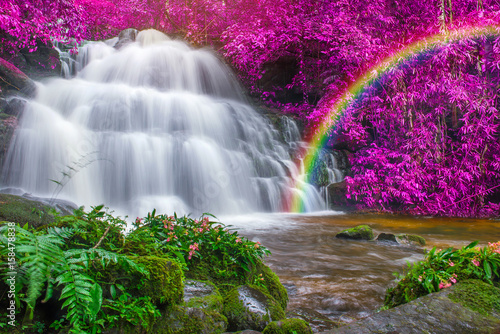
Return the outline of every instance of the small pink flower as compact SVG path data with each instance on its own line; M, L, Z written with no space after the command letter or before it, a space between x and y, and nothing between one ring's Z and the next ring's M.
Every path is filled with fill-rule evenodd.
M452 267L455 265L450 259L449 262L449 266Z
M419 276L418 279L419 282L423 281L422 280L422 276Z
M442 282L439 284L439 288L442 289L450 287L452 284L448 282L446 283Z
M236 240L236 243L240 243L241 241L240 237L239 239L238 237Z
M260 242L256 242L254 246L254 247L258 249L260 246Z
M457 281L455 277L451 277L450 280L454 285Z
M165 240L168 242L170 242L171 238L170 240L170 237Z
M474 258L472 261L472 262L475 266L479 266L480 265L479 261L476 261L478 260Z

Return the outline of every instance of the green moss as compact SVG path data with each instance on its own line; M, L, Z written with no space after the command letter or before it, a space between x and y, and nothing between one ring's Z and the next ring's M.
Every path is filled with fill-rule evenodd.
M411 244L419 246L425 246L426 242L426 240L422 237L417 235L399 234L401 235L397 235L396 237L400 242L405 243Z
M32 201L19 196L4 194L0 194L0 221L7 221L17 223L23 226L27 223L29 227L36 228L54 222L54 216L48 214L50 207L44 205L38 202Z
M479 280L466 280L455 286L454 291L450 293L449 298L454 301L476 312L486 315L490 315L490 313L495 313L500 315L500 289Z
M274 321L267 325L262 333L265 334L313 334L312 330L307 322L301 319L285 319L280 321Z
M253 285L246 285L234 289L229 292L224 299L224 307L223 314L228 318L228 330L235 331L249 329L262 331L269 322L280 320L285 318L285 313L280 305L264 288ZM243 288L252 291L252 296L267 308L268 312L264 315L248 311L246 307L249 302L243 302L239 297L240 293L239 290Z
M213 283L206 281L202 282L212 288L212 292L210 295L190 298L186 304L187 307L204 309L209 311L222 312L223 306L223 299L217 288Z
M109 265L101 274L100 280L109 284L118 284L123 285L132 296L141 297L150 297L152 302L156 305L172 305L181 302L183 297L184 282L184 275L180 266L177 262L171 259L153 256L144 256L142 257L129 257L136 263L143 266L149 273L149 278L137 272L124 269L115 265ZM107 293L108 290L103 287L103 291Z
M174 306L167 309L165 313L155 324L153 330L149 332L153 334L219 334L226 331L227 323L227 318L219 313L214 311L210 311L205 309L193 308L178 306Z
M267 266L260 261L256 265L254 271L253 269L252 274L253 279L258 279L263 278L263 284L269 294L279 303L283 310L287 309L288 300L289 300L287 291L285 287L281 283L278 276Z
M338 238L350 239L361 240L372 240L374 239L374 235L373 231L370 226L366 225L359 225L357 226L352 228L346 229L342 231L335 236Z

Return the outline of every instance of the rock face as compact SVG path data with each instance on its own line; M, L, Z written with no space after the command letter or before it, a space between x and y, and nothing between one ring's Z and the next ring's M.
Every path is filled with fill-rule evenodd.
M359 321L333 330L323 332L323 334L331 334L398 333L426 333L445 334L452 333L457 334L500 333L500 289L477 280L471 280L459 283L442 291L425 296L395 308L377 313Z
M245 285L234 289L228 293L224 301L224 315L228 318L228 331L236 331L249 329L261 331L272 321L282 320L285 316L284 312L280 305L268 294L261 288L251 285Z
M373 240L374 238L373 230L367 225L358 225L358 226L344 230L337 234L336 238L346 239L361 240Z
M35 92L35 85L33 81L25 74L18 68L13 64L6 60L0 57L0 90L4 96L9 95L15 94L19 94L27 96L33 96Z
M3 58L15 66L29 77L35 80L38 80L49 77L60 76L61 70L61 63L59 58L59 54L50 42L46 44L37 40L36 51L31 52L27 49L16 50L11 53L4 52L0 57Z

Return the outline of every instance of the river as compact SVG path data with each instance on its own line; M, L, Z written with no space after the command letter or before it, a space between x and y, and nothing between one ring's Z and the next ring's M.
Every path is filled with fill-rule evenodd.
M265 214L242 217L232 217L220 218L223 223L230 224L243 235L254 241L259 241L273 253L265 261L278 275L282 283L287 287L290 299L288 310L302 308L314 310L333 320L340 320L347 322L361 318L382 306L386 289L394 284L393 272L402 272L407 262L414 262L423 258L423 249L373 241L358 241L338 239L334 237L341 230L361 224L367 224L373 228L375 235L382 232L416 234L424 237L427 242L426 248L462 247L475 240L480 240L482 245L500 240L500 221L471 219L419 217L369 214L347 214L340 212L327 211L313 214Z

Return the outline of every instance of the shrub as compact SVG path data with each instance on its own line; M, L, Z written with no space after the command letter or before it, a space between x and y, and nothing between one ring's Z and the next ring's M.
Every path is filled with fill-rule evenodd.
M385 307L394 307L405 303L427 294L446 288L460 281L467 279L478 279L492 285L494 280L498 280L499 276L500 260L500 242L496 243L489 243L487 247L479 248L474 247L480 242L476 241L460 249L456 250L450 248L443 250L436 250L435 246L431 251L427 253L424 260L413 264L408 264L407 273L404 275L397 274L399 281L396 286L387 290L385 301Z

